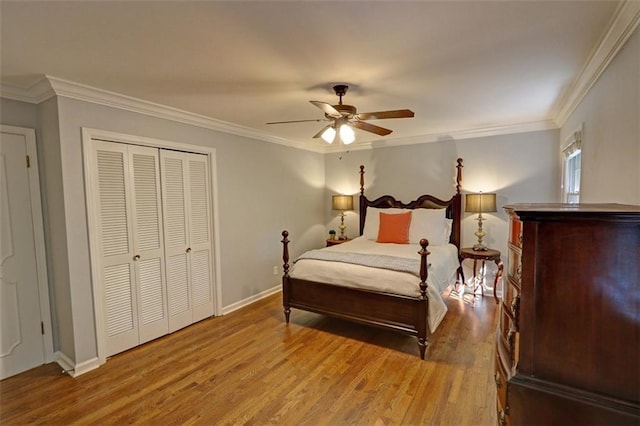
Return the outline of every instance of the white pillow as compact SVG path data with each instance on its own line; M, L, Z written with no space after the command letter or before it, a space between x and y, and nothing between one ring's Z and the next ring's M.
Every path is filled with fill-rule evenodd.
M444 245L449 241L450 227L448 234L445 220L446 209L422 209L380 208L376 208L368 207L362 236L367 239L377 241L379 226L379 213L394 214L404 213L409 210L413 212L409 230L409 243L417 245L422 238L427 238L430 245Z
M420 208L413 210L409 233L409 243L418 243L423 238L427 238L430 245L443 245L449 240L444 238L446 213L446 209L428 209Z
M451 219L445 218L445 228L443 238L444 238L445 244L449 243L451 235L452 229L453 219Z
M406 212L406 209L394 208L376 208L368 207L362 236L367 239L372 240L377 240L379 228L379 213L383 212L387 214L396 214Z

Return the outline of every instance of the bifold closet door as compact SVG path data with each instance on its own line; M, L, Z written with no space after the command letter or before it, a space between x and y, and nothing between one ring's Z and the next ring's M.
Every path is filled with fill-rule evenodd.
M208 157L204 155L166 150L160 150L161 164L162 192L165 238L165 256L167 263L167 281L169 320L169 328L171 332L213 315L214 310L213 303L211 236L211 219Z
M166 291L159 168L159 154L157 149L102 141L93 141L93 159L97 176L93 181L92 190L97 202L96 214L100 235L98 240L100 280L98 284L101 294L104 328L104 342L107 357L168 333L168 315Z

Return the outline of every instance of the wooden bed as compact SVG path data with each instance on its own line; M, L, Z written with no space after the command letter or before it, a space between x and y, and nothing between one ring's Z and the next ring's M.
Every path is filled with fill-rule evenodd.
M427 296L428 252L428 242L425 238L420 241L420 296L412 297L365 289L346 287L290 277L289 270L288 233L285 229L282 233L283 255L283 305L286 322L289 323L291 308L295 308L405 333L417 337L420 358L424 360L427 343L427 317L429 306L429 300ZM360 166L360 197L359 201L360 219L360 236L364 230L367 208L440 209L446 208L446 217L453 220L449 242L460 248L461 196L462 164L463 160L458 158L456 168L456 192L449 200L442 200L431 195L423 195L406 204L389 195L385 195L374 200L369 200L364 193L364 166ZM462 272L459 266L458 273Z

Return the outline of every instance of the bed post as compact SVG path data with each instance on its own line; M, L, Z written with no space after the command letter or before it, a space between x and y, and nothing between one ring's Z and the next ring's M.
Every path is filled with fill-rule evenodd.
M462 157L457 159L457 164L456 169L457 167L457 172L456 183L457 181L456 188L456 193L459 194L461 193L462 173L463 163L462 165L463 161Z
M364 176L365 170L364 172L365 165L360 165L360 186L359 209L359 235L363 235L364 226L366 215L366 210L364 192Z
M461 192L463 159L458 157L457 161L456 192L453 203L453 217L455 225L453 232L453 242L457 247L459 251L461 247L461 231L462 209L462 196ZM459 253L459 265L456 278L456 286L457 284L458 278L461 278L463 284L465 281L464 272L462 266L462 259Z
M286 323L289 324L290 315L290 311L289 301L290 297L289 266L288 238L289 232L283 229L282 234L283 239L281 241L283 245L283 253L282 257L283 261L283 275L282 279L283 301L283 305Z
M427 286L428 270L427 255L431 253L426 249L429 243L427 239L421 239L420 242L421 250L417 253L421 256L420 269L420 292L418 312L418 317L416 326L418 335L418 346L421 359L425 360L425 354L427 343L427 319L428 307Z

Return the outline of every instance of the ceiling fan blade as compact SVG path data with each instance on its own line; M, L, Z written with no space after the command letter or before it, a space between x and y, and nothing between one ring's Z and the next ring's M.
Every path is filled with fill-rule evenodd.
M328 116L338 118L342 116L342 114L336 109L331 105L325 102L317 101L310 101L310 103L311 103L320 109Z
M388 129L368 123L361 121L353 121L349 124L361 130L362 130L377 134L377 135L384 136L392 133L392 130Z
M332 126L333 125L328 125L324 127L318 132L313 136L313 138L317 138L321 137L322 133L328 128Z
M394 110L374 112L370 112L360 113L357 115L358 119L363 120L385 119L396 118L410 118L415 116L414 112L408 109L403 109L399 110Z
M296 120L284 121L270 122L265 123L267 124L282 124L293 123L312 122L316 122L329 121L326 119L309 119L305 120Z

